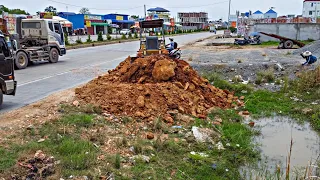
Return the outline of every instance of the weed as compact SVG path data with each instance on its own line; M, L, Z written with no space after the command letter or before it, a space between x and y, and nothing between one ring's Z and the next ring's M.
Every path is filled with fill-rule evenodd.
M277 41L265 41L267 42L262 42L260 46L278 46L279 44L279 42Z
M82 114L70 114L72 115L67 115L62 118L59 122L60 122L65 125L75 125L79 127L90 127L93 123L93 117L92 115Z
M261 76L257 76L256 81L255 79L255 84L259 85L262 84L263 80L263 77Z
M108 33L106 36L106 39L110 41L112 38Z
M121 165L121 158L119 153L117 153L115 157L115 167L116 169L120 169Z
M312 115L311 118L311 122L314 128L318 131L320 131L320 111L318 111L318 112Z
M280 79L276 79L275 83L276 85L280 85L281 84L281 80Z
M131 31L128 36L129 39L132 39L133 37Z
M128 141L126 137L121 137L123 138L117 138L116 143L116 145L118 148L123 147L127 147L128 145Z
M126 116L122 117L121 118L122 122L125 124L126 124L130 123L134 121L133 118Z
M257 80L258 78L262 79L263 83L265 80L265 82L269 82L269 83L274 81L275 79L274 72L273 68L269 68L269 69L262 71L258 72L257 75Z
M134 38L136 38L136 39L140 37L138 36L137 32L134 33Z
M314 70L306 71L302 73L298 76L299 78L291 83L291 86L299 92L304 92L311 89L320 87L320 66L319 66Z
M6 149L5 149L1 147L0 148L0 157L1 155L0 162L0 173L6 172L5 171L5 170L11 167L16 163L16 159L17 157L15 153Z
M78 39L76 41L77 44L83 44L83 43L80 37L78 37Z

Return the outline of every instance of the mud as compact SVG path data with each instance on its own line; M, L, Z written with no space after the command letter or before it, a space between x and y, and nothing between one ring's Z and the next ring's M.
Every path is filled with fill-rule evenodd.
M185 61L181 60L173 60L164 55L157 55L144 58L139 58L133 61L129 57L116 68L105 75L100 76L82 87L76 89L76 95L78 99L85 103L93 104L100 107L106 112L117 115L122 115L143 118L141 119L153 118L159 116L168 116L168 111L177 110L184 114L189 114L201 118L205 118L208 110L213 107L228 108L245 105L232 93L226 90L219 89L213 86L205 79L199 76L197 72Z

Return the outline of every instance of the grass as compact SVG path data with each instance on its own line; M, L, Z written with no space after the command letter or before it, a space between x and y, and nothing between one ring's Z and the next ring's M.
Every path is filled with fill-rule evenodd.
M263 82L267 82L269 83L274 82L275 79L274 72L273 68L269 68L269 69L261 71L260 70L257 74L256 84L261 84Z

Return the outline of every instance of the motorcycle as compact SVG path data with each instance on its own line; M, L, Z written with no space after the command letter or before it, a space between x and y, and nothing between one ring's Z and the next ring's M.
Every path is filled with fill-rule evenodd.
M181 50L180 48L176 48L176 49L169 51L169 57L176 59L180 59L181 57L181 53L182 55ZM167 45L166 47L168 50L169 45Z
M254 35L253 38L244 38L243 40L241 39L235 39L235 40L234 44L237 45L249 45L247 44L253 45L257 45L261 44L260 35Z

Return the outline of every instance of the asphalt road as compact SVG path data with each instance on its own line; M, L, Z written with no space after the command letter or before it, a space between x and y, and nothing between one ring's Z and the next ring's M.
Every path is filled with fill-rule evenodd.
M23 70L19 70L15 71L18 83L18 87L16 96L4 96L4 103L1 108L0 113L1 113L16 109L40 100L53 93L67 89L72 88L85 83L102 73L114 68L127 57L136 53L139 47L139 41L131 42L94 47L72 50L67 51L67 55L60 57L59 62L55 64L43 63L34 64ZM175 41L181 46L199 39L208 37L214 35L211 33L203 33L191 34L174 37Z

